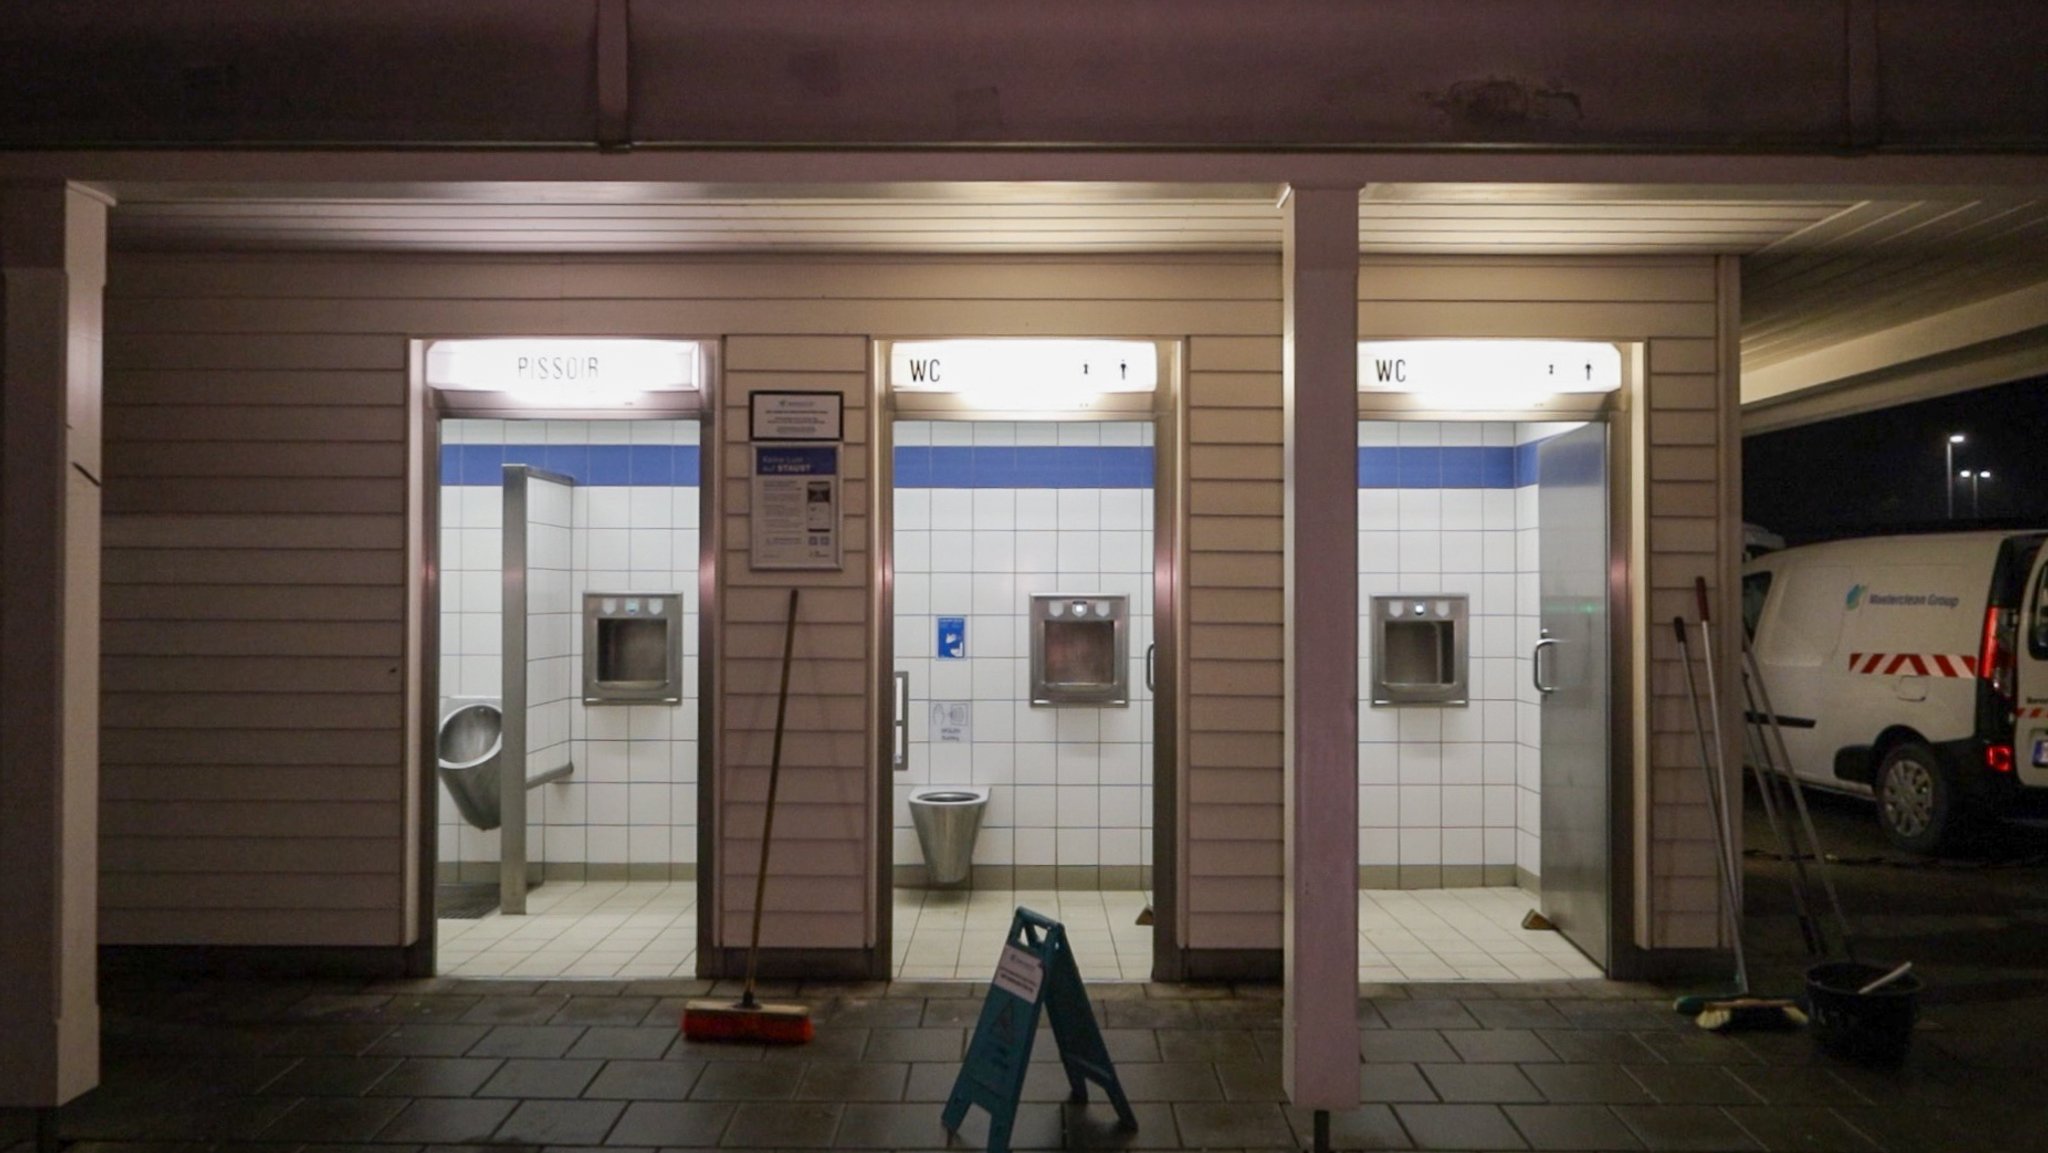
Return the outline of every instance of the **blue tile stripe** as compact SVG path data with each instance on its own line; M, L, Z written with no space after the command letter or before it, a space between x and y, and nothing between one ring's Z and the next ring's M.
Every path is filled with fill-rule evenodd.
M1151 488L1154 476L1154 449L1148 446L1097 447L1093 446L898 446L894 455L894 481L897 488Z
M586 486L694 486L700 482L700 445L603 445L449 444L441 448L441 483L445 485L500 485L505 463L526 464L567 475Z
M1450 446L1359 447L1358 452L1358 481L1360 488L1513 488L1537 482L1536 442L1514 447Z

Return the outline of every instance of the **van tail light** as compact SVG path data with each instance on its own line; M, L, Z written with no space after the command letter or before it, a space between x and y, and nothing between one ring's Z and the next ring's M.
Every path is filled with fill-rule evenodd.
M2010 744L1993 743L1985 747L1985 759L1987 768L1995 773L2010 774L2014 769L2014 747Z
M2012 632L2016 629L2017 613L1994 605L1986 608L1977 666L1980 679L2001 702L2009 707L2014 702L2017 677L2017 653Z

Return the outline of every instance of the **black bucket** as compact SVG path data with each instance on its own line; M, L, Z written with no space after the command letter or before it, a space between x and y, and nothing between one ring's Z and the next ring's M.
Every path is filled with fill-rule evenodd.
M1823 1051L1861 1065L1894 1066L1906 1056L1917 1016L1917 998L1923 986L1918 977L1910 973L1866 995L1856 991L1890 971L1891 967L1848 962L1828 962L1811 967L1806 973L1812 1033Z

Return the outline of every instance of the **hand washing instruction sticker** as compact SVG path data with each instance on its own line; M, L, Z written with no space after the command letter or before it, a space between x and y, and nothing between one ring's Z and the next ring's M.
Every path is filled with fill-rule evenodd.
M936 657L940 659L962 659L966 657L966 619L962 617L943 617L937 617L936 636Z
M929 725L930 740L935 743L952 744L971 744L972 720L972 703L962 701L935 701L930 704Z
M1044 974L1044 966L1040 959L1029 952L1014 945L1005 945L993 978L994 986L1030 1004L1036 1005Z

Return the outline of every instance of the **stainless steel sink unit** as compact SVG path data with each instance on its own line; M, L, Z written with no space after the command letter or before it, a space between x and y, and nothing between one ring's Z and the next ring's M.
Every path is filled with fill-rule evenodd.
M584 596L583 700L587 704L678 704L682 698L682 641L684 614L681 594L588 592Z
M1128 597L1121 595L1079 594L1038 594L1031 597L1030 636L1031 703L1035 706L1060 705L1126 706L1129 700L1129 644Z
M1468 597L1463 594L1427 593L1372 597L1371 605L1371 703L1376 706L1412 704L1463 705L1469 704L1469 662Z

